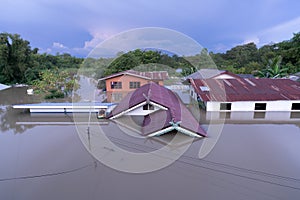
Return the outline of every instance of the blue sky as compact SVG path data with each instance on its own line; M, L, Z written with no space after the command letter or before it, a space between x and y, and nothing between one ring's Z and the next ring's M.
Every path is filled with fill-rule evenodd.
M300 31L300 0L294 0L200 0L186 0L182 1L160 0L53 0L1 0L0 15L0 32L18 33L25 39L31 41L31 46L39 48L41 52L55 53L60 52L67 52L77 56L86 56L96 45L118 33L135 28L148 27L161 27L176 30L194 39L204 47L213 52L223 52L237 45L254 42L259 46L270 43L290 39L295 33Z

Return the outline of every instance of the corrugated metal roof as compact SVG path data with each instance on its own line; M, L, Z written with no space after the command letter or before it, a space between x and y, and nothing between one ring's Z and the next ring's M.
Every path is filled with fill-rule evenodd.
M168 73L167 71L158 71L146 72L142 72L131 70L126 70L128 71L121 72L107 76L103 78L99 79L100 80L104 80L112 78L119 76L125 75L129 75L138 77L150 80L165 80L169 78Z
M220 79L216 80L217 79L189 79L192 85L199 96L205 101L226 101L230 102L235 101L262 101L285 100L300 100L300 83L287 79L257 79L253 78L247 79L240 78L238 79L228 79L224 80ZM200 88L202 86L207 86L210 90L209 92L201 91Z
M129 109L146 101L153 102L162 106L168 108L168 110L160 110L145 116L143 123L142 134L147 135L149 134L171 126L170 122L180 123L180 127L184 128L197 134L203 136L207 134L201 127L198 122L193 116L187 108L175 94L170 90L166 88L155 83L150 83L143 86L128 94L119 104L112 112L108 117L110 118L119 114Z

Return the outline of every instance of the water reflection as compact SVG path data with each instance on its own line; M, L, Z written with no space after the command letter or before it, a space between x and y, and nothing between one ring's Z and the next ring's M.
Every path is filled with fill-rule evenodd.
M51 122L51 116L34 118L32 115L25 110L17 110L12 108L12 105L17 104L37 103L42 102L46 102L41 96L37 95L27 95L27 87L13 87L8 89L0 91L0 120L1 124L0 126L1 132L5 132L11 129L15 133L22 133L29 129L35 127L34 123L19 123L25 121L30 121L34 122L36 120L44 120L46 123L49 119ZM69 97L64 99L60 99L48 100L48 102L56 101L65 102L70 102L71 100ZM57 121L69 119L70 121L70 118L64 116L64 117L57 118L55 115Z
M31 128L35 126L29 124L27 125L17 125L17 122L21 119L23 118L24 113L20 113L20 111L15 110L11 107L10 106L4 107L2 105L1 110L1 117L0 115L1 121L0 119L1 123L0 128L3 133L9 130L12 130L15 134L18 133L22 133ZM28 114L24 114L27 116L28 118Z
M40 96L36 95L27 95L27 91L26 93L27 87L13 87L8 89L0 91L0 105L4 106L8 105L17 104L34 103L41 102L42 100L42 98Z
M202 115L201 119L202 123L217 122L220 120L224 120L225 118L226 123L232 123L241 124L248 123L252 124L257 123L261 124L262 123L267 123L265 124L274 123L278 124L286 123L290 123L299 124L300 122L300 112L279 111L259 112L252 112L250 111L246 112L234 111L232 112L203 112Z
M298 199L300 195L300 133L300 119L284 120L281 118L292 114L288 113L276 113L274 120L268 120L268 113L265 114L265 119L244 119L241 112L222 115L225 119L225 124L220 138L211 152L203 159L199 159L198 152L204 140L194 141L190 148L173 164L161 170L150 173L134 175L113 170L96 161L85 149L78 137L73 121L72 116L63 114L55 115L33 115L12 109L9 105L15 103L28 103L30 97L22 97L21 93L11 91L10 95L16 96L7 98L0 93L1 97L0 161L0 199L73 199L167 199L243 199L247 200L256 199ZM105 120L98 121L112 142L121 148L136 152L147 152L162 147L172 139L173 135L167 135L163 137L148 139L134 138L130 135L119 133L120 128L117 124ZM105 157L113 159L114 149L105 149ZM91 129L91 139L98 137L98 132ZM86 131L87 124L83 118L81 127ZM206 116L202 115L203 124L207 122ZM180 148L184 141L171 149ZM92 141L91 148L95 147L97 143ZM244 115L254 118L254 113ZM218 125L217 118L214 123ZM235 114L239 118L233 118ZM116 161L122 163L122 159ZM94 126L99 124L90 124Z

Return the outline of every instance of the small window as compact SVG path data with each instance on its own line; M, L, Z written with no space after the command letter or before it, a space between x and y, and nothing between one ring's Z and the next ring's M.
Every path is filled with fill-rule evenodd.
M292 103L292 110L300 110L300 103Z
M231 110L231 103L220 103L220 110Z
M151 104L147 104L143 106L143 110L154 110L154 106Z
M130 82L129 85L130 89L135 89L140 87L140 82Z
M122 82L118 82L114 81L116 82L111 82L111 89L122 89Z
M264 119L266 114L266 112L254 112L253 118L256 119Z
M255 110L266 110L266 103L255 103Z

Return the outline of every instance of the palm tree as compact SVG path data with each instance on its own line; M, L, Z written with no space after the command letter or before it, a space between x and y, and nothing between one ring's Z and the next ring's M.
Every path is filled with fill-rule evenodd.
M282 68L281 65L282 57L280 56L278 56L274 58L269 60L269 62L266 68L260 71L257 71L257 75L260 77L269 78L281 78L286 76L287 74L288 68L286 67Z

